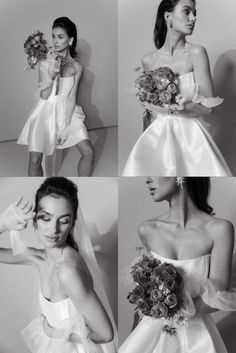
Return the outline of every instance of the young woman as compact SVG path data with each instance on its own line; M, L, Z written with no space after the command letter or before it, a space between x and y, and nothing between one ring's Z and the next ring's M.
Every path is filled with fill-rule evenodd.
M77 54L75 50L77 41L77 31L74 23L66 17L62 17L55 20L52 27L52 36L55 52L48 55L47 59L41 62L39 66L39 85L40 99L27 121L16 143L28 145L29 153L29 161L28 172L29 176L42 176L43 172L41 164L43 155L52 155L56 149L61 149L70 147L76 145L81 155L78 167L78 175L83 176L87 176L91 175L93 163L93 151L84 122L85 115L81 107L76 104L77 92L83 69L81 64L76 60Z
M211 113L213 107L221 103L220 98L213 98L213 86L208 57L205 48L199 45L192 44L186 40L186 36L191 35L194 29L197 14L195 0L162 0L158 8L154 32L154 39L157 50L143 57L142 62L144 71L151 71L161 67L168 67L178 75L179 88L184 104L171 113L167 109L154 106L149 104L145 124L146 129L134 146L130 154L123 172L123 176L142 176L153 175L174 176L179 175L192 176L196 175L203 176L225 176L231 174L222 155L211 137L198 119Z
M228 291L231 271L234 242L234 230L232 225L229 221L217 218L213 214L213 210L207 203L210 185L209 178L182 178L148 177L147 183L153 202L160 202L166 200L169 204L169 210L165 213L152 219L142 222L139 227L139 234L141 241L149 253L161 261L173 264L180 272L184 279L185 309L188 314L188 319L184 326L177 326L177 334L172 336L162 331L166 319L154 319L145 315L140 322L136 313L135 319L135 329L121 346L119 350L120 353L166 353L189 352L227 353L226 349L213 320L209 314L218 310L223 310L227 311L236 310L236 295Z
M21 199L10 205L0 217L0 234L8 229L20 230L25 228L30 220L33 220L34 226L45 249L39 249L28 247L13 232L11 236L13 249L0 248L0 262L11 264L21 264L33 266L39 273L41 285L39 300L42 312L41 316L35 319L23 330L22 335L27 346L32 353L116 353L112 324L104 307L93 288L93 279L88 268L92 262L91 258L95 255L86 253L86 258L82 255L84 246L87 250L89 239L83 239L88 234L84 234L83 225L79 210L76 185L71 181L62 177L53 177L45 180L36 192L34 212L30 203ZM79 234L76 233L79 227Z

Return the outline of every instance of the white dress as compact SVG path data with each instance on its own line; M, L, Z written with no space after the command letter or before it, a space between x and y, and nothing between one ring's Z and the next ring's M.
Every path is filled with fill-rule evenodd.
M52 155L56 149L62 149L74 146L83 140L87 140L89 139L87 131L84 123L85 115L82 109L79 105L76 105L69 126L65 126L67 117L68 101L69 96L75 82L75 77L74 75L60 78L59 92L56 96L56 79L53 83L52 92L46 101L40 98L30 115L18 139L17 143L19 144L28 145L29 152L40 152L46 155ZM64 143L57 145L57 139L66 127L68 133L68 137Z
M78 312L70 298L65 299L58 302L51 302L44 297L40 291L39 300L42 312L51 327L59 329L62 329L62 333L59 338L53 338L48 336L44 331L43 324L44 317L41 316L33 320L22 332L23 338L30 352L35 353L116 353L114 341L103 344L95 344L87 337L88 333L83 316ZM73 342L73 334L76 334L76 342L79 338L80 343Z
M122 175L125 176L220 176L229 176L231 173L221 153L210 135L198 118L181 116L181 111L175 115L152 110L152 115L155 119L143 133L137 141L130 154L127 161ZM185 102L191 102L196 96L197 87L195 83L194 72L190 72L179 76L180 90ZM214 99L210 98L209 101L212 107L214 106Z
M121 346L118 353L227 353L226 348L215 324L210 314L193 315L184 326L177 326L177 333L174 337L161 331L165 321L164 319L156 319L146 316L144 316L138 325ZM181 271L184 279L186 297L189 301L187 306L194 308L194 305L191 299L199 295L202 296L203 301L212 307L219 308L226 311L236 310L236 294L231 292L218 292L214 289L212 284L208 279L210 267L210 254L193 259L185 260L172 260L161 256L152 252L152 254L162 262L172 263L175 267Z

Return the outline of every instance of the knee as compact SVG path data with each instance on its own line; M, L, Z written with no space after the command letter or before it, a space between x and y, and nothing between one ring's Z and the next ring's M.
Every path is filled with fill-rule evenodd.
M31 167L39 167L41 164L41 157L36 155L32 156L30 156L30 160L29 160Z
M94 158L94 151L92 146L90 145L88 145L83 151L82 155L83 159L86 159L84 160L92 162Z

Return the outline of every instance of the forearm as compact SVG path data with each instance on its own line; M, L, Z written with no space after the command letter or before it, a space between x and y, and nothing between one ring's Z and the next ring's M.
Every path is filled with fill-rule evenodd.
M192 102L184 105L184 109L176 112L177 116L179 113L181 116L188 117L196 117L209 115L212 111L212 109L210 108L208 108L199 103L192 103Z
M196 308L196 314L209 314L219 311L218 309L210 307L209 305L205 304L201 298L202 297L196 297L194 300L195 310Z
M51 94L52 92L54 80L52 79L48 79L45 84L47 85L47 87L40 89L40 96L43 100L47 100Z

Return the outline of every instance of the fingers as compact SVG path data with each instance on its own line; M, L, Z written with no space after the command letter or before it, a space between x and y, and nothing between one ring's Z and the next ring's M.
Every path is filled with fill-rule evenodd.
M22 195L14 202L13 203L14 206L18 207L22 200L23 200L23 196Z

